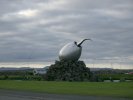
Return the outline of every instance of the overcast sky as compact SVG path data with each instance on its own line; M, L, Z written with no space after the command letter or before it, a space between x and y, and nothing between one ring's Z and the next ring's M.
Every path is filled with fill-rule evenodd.
M79 41L85 38L90 38L94 41L86 41L83 45L83 51L80 60L84 60L87 65L91 64L93 66L97 65L102 66L104 65L104 67L110 65L116 68L120 67L125 68L133 68L133 0L0 0L0 63L9 62L33 62L54 63L55 60L58 60L58 54L60 49L67 43L75 41Z

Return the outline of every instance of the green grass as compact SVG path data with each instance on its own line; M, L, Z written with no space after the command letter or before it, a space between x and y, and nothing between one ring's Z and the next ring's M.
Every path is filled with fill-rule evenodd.
M120 97L124 97L133 98L133 82L127 82L113 83L95 82L57 82L39 81L18 81L4 80L0 80L0 89L5 89L20 90L36 92L52 93L59 94L66 94L83 95L100 96L105 96Z

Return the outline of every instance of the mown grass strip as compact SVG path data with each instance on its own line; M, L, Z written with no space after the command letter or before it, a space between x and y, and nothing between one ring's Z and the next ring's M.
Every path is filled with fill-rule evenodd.
M114 83L96 82L58 82L40 81L20 81L0 80L0 88L3 89L7 89L20 90L36 92L52 93L59 94L66 94L83 95L100 96L105 96L120 97L124 97L133 98L133 82L124 82Z

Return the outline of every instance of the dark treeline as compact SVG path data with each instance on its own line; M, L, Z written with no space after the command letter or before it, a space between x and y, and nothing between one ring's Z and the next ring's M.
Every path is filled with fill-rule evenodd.
M0 74L0 80L43 80L44 78L43 77L45 76L37 75L33 75L33 69L31 70L23 70L9 71L1 71Z
M132 80L133 82L133 74L130 74L128 73L133 72L133 70L127 70L113 69L100 69L102 70L97 70L93 71L95 70L91 71L91 80L94 81L98 81L111 80L111 81L116 80L124 81L127 80Z
M89 80L87 81L97 82L101 82L105 80L120 80L122 81L129 80L133 81L133 74L129 74L127 73L133 72L133 70L126 70L110 69L109 70L107 69L103 70L91 70L90 73ZM38 75L40 74L34 75L33 73L33 69L29 69L31 70L22 70L6 71L0 71L0 80L35 80L39 81L42 80L46 80L47 78L47 76L45 75Z

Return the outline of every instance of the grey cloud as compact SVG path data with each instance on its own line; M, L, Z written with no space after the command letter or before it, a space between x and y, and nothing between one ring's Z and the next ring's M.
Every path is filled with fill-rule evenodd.
M35 61L46 61L51 62L58 58L58 53L61 47L67 43L73 41L79 41L83 38L91 38L94 40L91 42L85 42L83 45L83 53L80 59L84 59L88 63L95 59L103 59L107 60L107 58L114 59L113 62L115 63L124 58L132 57L133 51L132 42L133 44L133 19L132 21L133 14L132 12L133 8L132 4L132 0L107 0L97 1L87 0L83 2L82 0L70 0L72 1L64 0L44 0L46 1L38 0L23 0L21 1L15 0L11 2L10 0L4 0L0 2L0 16L1 14L0 21L0 61L28 61L26 60ZM35 15L31 16L25 15L30 13L25 12L28 10L32 11L36 10ZM132 59L124 60L124 63L131 65ZM24 11L21 15L17 14L22 11ZM115 60L114 58L118 58L120 60Z

